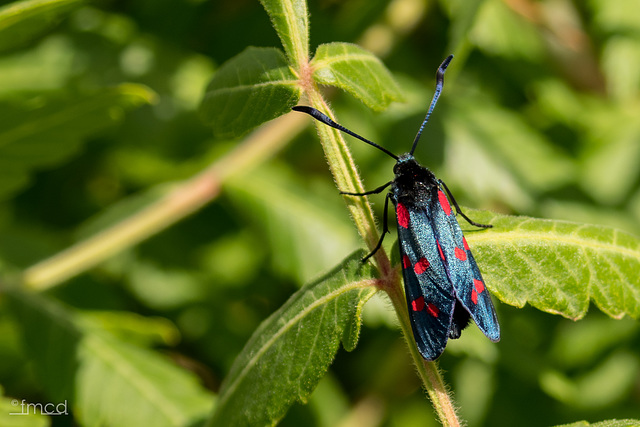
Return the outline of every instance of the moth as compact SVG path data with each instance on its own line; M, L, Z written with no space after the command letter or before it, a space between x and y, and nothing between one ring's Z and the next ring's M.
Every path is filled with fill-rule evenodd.
M446 184L414 158L414 153L423 130L429 119L440 96L444 83L444 74L454 55L449 55L438 68L436 76L436 89L427 113L408 153L398 156L381 146L347 129L316 109L306 106L295 106L293 110L308 114L317 120L352 136L382 151L396 160L393 180L373 190L361 193L341 192L346 195L361 196L380 193L390 187L385 199L382 235L376 247L363 261L372 256L381 246L388 229L388 205L390 200L395 208L405 293L414 338L421 354L428 362L437 359L443 352L449 339L460 338L463 329L473 320L486 337L496 343L500 338L500 328L492 301L479 269L456 218L457 213L471 225L489 229L491 225L480 224L467 217L462 211Z

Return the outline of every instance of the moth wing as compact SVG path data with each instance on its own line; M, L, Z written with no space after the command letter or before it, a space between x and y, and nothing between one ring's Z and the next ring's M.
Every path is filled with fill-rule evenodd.
M477 326L491 341L496 342L500 340L500 328L490 295L485 286L481 273L465 239L456 217L443 190L439 187L437 200L431 201L433 215L432 219L436 237L442 250L448 275L453 286L456 297L470 314Z
M489 293L485 287L484 282L476 262L470 250L466 248L469 264L473 272L473 276L472 283L468 283L461 287L464 289L458 293L458 297L462 303L469 311L478 327L491 341L496 342L500 340L500 328L496 313Z
M453 287L447 276L443 263L438 254L434 230L430 226L428 209L408 210L402 203L398 203L396 210L398 218L398 235L406 297L410 319L414 337L420 352L425 359L431 361L437 359L445 349L449 336L455 300Z

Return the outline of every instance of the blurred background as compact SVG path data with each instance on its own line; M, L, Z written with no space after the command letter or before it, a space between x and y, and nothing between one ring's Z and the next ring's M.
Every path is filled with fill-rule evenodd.
M357 43L381 57L405 92L406 101L376 114L348 95L332 90L326 93L341 124L397 153L407 152L432 96L436 68L449 53L455 54L440 101L415 156L446 182L461 205L506 213L608 225L640 235L640 18L637 1L504 0L466 1L392 0L310 0L311 47L336 40ZM104 0L77 4L38 35L0 42L0 142L4 126L33 114L32 125L45 128L36 146L0 152L0 265L7 271L26 268L138 210L174 183L195 175L241 142L219 139L201 122L197 110L207 84L221 64L249 46L281 46L266 13L257 1L142 0L133 2ZM334 266L362 244L331 178L313 128L291 133L281 152L226 182L219 197L194 215L47 293L81 310L137 314L151 319L158 336L146 342L198 374L206 386L216 392L232 363L256 327L305 282ZM518 309L495 302L502 327L502 341L494 346L473 327L449 346L440 363L463 417L471 426L492 425L542 426L582 420L640 417L640 340L637 321L610 319L594 308L578 323L529 308ZM307 405L294 405L280 425L438 426L385 297L378 296L366 305L361 339L355 352L340 351L328 375L323 379ZM118 111L108 110L83 124L50 135L35 111L42 105L62 105L129 82L139 100ZM41 391L21 353L15 326L5 312L0 310L0 381L7 395L29 396L36 402ZM367 189L391 180L393 160L369 146L349 142ZM373 198L379 219L385 197Z

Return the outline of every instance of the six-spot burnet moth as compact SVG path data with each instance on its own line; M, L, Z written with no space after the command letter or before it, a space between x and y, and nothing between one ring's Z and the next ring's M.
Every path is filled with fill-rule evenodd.
M346 195L361 196L379 193L391 186L385 200L382 236L377 245L364 261L373 255L381 246L388 229L387 213L389 199L395 207L400 251L407 303L413 332L419 351L426 360L435 360L442 354L449 338L459 338L471 317L479 328L491 341L496 342L500 339L500 328L492 302L476 262L465 239L449 201L453 203L457 213L474 226L485 228L492 227L474 222L463 213L445 183L416 161L413 155L422 132L439 98L444 82L444 73L454 55L449 55L438 68L436 90L425 118L415 138L410 152L399 156L336 123L316 109L305 106L292 107L295 111L304 112L323 123L346 133L381 150L396 160L393 180L373 190L362 193L341 192Z

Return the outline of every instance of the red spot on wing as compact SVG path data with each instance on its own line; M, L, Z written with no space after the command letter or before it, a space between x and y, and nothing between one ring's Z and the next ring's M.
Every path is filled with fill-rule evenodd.
M439 308L432 303L425 304L424 296L420 296L420 297L411 302L411 307L413 311L423 311L426 306L426 311L433 317L438 317L440 311Z
M422 274L423 273L428 269L430 265L427 259L425 258L421 258L414 266L414 272L418 275Z
M409 224L409 213L405 206L401 203L398 203L396 208L397 220L400 227L404 228L408 228Z
M421 311L423 310L425 306L424 298L425 297L421 296L420 297L411 302L411 307L413 311Z
M428 303L427 308L427 312L432 316L437 318L439 314L440 310L439 311L438 307L431 303Z
M405 254L402 259L403 267L403 268L407 269L406 268L410 267L411 263L408 256Z
M444 261L445 261L445 258L441 247L439 243L440 242L436 240L437 245L441 259Z
M467 258L466 252L463 250L457 247L455 247L455 254L456 258L460 259L461 261L465 261Z
M463 235L463 245L465 250L470 250L470 249L467 242L465 237Z
M484 283L480 280L476 279L473 279L474 288L472 290L471 299L474 304L477 304L478 300L478 295L482 293L485 289Z
M446 196L442 190L438 190L438 199L441 206L447 216L451 215L451 207Z

